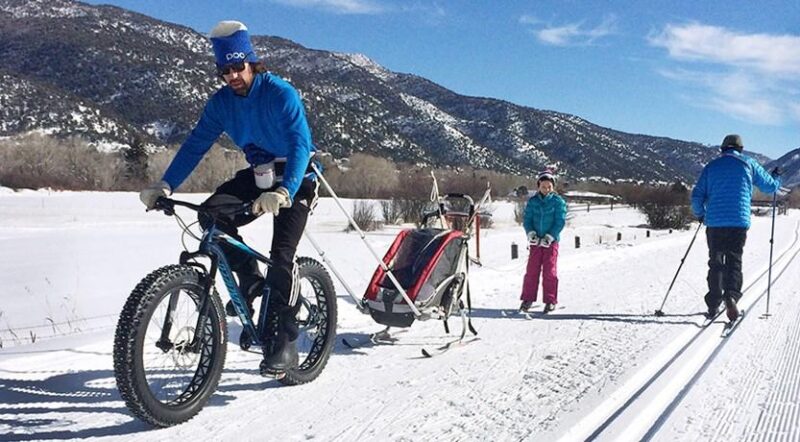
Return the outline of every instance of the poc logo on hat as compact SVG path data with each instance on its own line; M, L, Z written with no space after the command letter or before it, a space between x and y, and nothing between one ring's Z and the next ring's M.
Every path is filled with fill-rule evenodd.
M231 53L227 53L225 56L227 61L244 59L246 58L246 54L242 52L235 52Z

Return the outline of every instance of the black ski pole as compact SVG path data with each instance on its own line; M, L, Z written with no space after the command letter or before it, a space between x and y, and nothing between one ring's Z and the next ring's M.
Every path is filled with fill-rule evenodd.
M775 219L776 215L776 211L777 191L773 194L772 213L772 220L770 242L770 253L769 257L768 278L768 283L766 305L766 312L762 316L762 318L767 318L771 316L769 312L770 299L771 283L771 274L773 257L774 239Z
M680 264L675 274L663 300L660 308L655 311L655 316L659 317L664 316L663 310L662 310L664 306L672 288L683 265L685 260L688 255L703 224L701 221L698 226L698 227L694 234L685 254L681 260Z

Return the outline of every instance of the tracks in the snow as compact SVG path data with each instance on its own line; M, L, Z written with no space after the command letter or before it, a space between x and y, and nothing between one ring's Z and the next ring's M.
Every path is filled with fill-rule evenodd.
M563 441L594 440L639 440L651 438L662 425L730 339L735 339L735 333L728 340L720 336L725 323L718 320L705 328L687 330L665 346L659 353L588 414L573 425L562 437ZM750 316L757 316L755 305L766 296L768 270L766 269L744 287L740 306L751 311ZM773 261L772 283L777 282L800 253L800 222L795 227L794 241Z

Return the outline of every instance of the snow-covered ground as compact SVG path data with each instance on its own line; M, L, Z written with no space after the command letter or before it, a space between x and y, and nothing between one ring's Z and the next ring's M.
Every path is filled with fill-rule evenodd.
M430 359L421 358L421 346L448 342L439 322L417 322L392 345L350 349L339 342L322 376L306 386L286 387L258 376L258 356L238 349L238 328L233 320L226 364L218 390L203 411L190 422L168 429L153 430L130 415L116 390L111 357L114 326L125 299L138 280L157 267L175 262L181 249L180 232L173 219L158 213L145 213L134 193L0 191L0 440L79 439L86 438L154 440L309 440L582 440L592 436L602 440L798 440L800 436L800 305L799 213L777 217L769 319L758 319L766 307L766 275L769 258L770 218L754 218L744 255L746 318L728 339L720 339L721 322L701 330L707 247L701 230L664 308L665 317L654 316L695 231L646 233L644 217L631 208L574 210L561 239L559 308L548 316L515 314L525 263L524 233L513 221L513 205L494 203L494 228L482 230L480 249L483 267L472 266L473 320L480 339ZM346 220L332 201L323 198L308 227L338 269L360 296L376 266L357 234L343 232ZM382 328L358 312L339 282L339 336L357 339ZM246 242L265 250L271 223L259 220L242 230ZM382 255L400 228L392 226L366 235L369 242ZM308 241L302 241L300 255L316 256ZM521 259L511 260L511 242L520 245ZM194 202L205 195L179 195ZM581 248L576 250L574 236L581 236Z

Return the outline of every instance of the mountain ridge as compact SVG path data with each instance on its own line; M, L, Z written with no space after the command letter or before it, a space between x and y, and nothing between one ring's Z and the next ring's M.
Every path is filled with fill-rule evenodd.
M561 173L574 178L693 182L704 164L717 155L717 149L697 143L640 134L631 134L600 126L579 117L555 111L536 109L493 98L464 96L414 74L392 72L363 55L310 49L282 37L253 35L253 46L272 71L293 83L304 99L315 145L341 158L360 151L402 162L437 166L467 166L528 175L549 165L556 165ZM60 136L80 135L97 142L131 145L136 140L157 145L181 142L196 121L209 95L223 84L215 77L211 47L206 37L185 26L169 23L114 6L93 6L70 0L32 0L24 2L0 0L0 56L9 61L0 71L3 87L0 96L0 137L37 129ZM750 153L763 162L768 158ZM28 84L24 90L14 86Z

